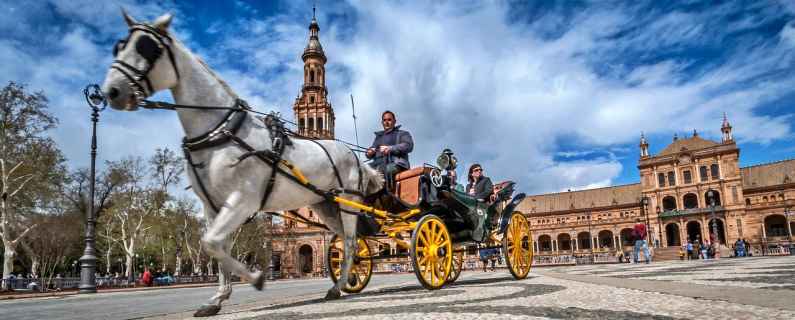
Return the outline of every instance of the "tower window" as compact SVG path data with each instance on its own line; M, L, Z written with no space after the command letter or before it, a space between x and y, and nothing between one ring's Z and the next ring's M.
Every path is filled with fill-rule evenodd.
M323 119L321 118L317 118L317 122L318 130L323 130Z
M310 96L310 103L314 103L315 101L315 97L314 96Z
M314 83L315 81L315 74L314 70L311 70L310 73L310 83Z
M302 117L300 120L299 118L299 130L301 130L305 129L305 121Z
M314 118L309 118L308 125L308 129L310 130L314 130Z

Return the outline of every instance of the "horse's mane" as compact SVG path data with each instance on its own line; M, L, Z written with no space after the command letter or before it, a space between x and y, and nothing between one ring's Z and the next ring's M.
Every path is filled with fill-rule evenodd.
M194 54L194 56L197 60L213 78L215 78L229 94L238 99L238 95L232 89L228 84L228 83L221 78L208 66L204 60Z

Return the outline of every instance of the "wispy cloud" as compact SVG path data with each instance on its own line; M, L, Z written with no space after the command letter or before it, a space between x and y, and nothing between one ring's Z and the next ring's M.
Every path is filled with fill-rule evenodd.
M651 137L698 129L705 137L718 138L721 113L728 112L740 143L768 143L792 138L792 113L770 112L766 106L792 95L795 82L795 9L789 1L752 3L731 2L718 6L690 5L593 3L582 7L539 4L532 8L514 7L502 2L468 3L353 1L349 3L323 3L318 11L323 46L329 59L327 81L340 139L354 140L349 94L355 94L362 143L368 143L384 108L396 111L399 122L416 137L412 163L431 162L442 148L452 147L465 165L480 162L494 179L516 179L527 192L542 192L610 185L626 170L634 168L640 131ZM127 33L116 4L82 1L56 2L51 4L26 3L1 9L0 31L30 30L29 36L0 38L1 81L21 81L48 92L63 124L55 134L68 156L78 164L85 163L88 117L79 92L85 83L101 81L110 60L110 42ZM197 18L175 6L122 1L135 16L150 20L167 11L177 14L173 31L227 80L239 94L261 108L275 109L289 115L302 81L301 53L305 45L312 4L292 0L279 4L280 12L266 12L239 1L234 10L259 10L259 14L219 14L215 21L194 27ZM172 113L103 113L99 150L109 157L150 150L166 144L175 148L182 130ZM34 41L45 41L49 46L30 46ZM208 45L205 36L216 40Z

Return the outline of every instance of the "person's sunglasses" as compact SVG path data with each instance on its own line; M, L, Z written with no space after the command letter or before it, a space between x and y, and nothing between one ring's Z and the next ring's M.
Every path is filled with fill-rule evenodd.
M480 168L475 168L477 169L473 169L473 172L480 172L483 170Z

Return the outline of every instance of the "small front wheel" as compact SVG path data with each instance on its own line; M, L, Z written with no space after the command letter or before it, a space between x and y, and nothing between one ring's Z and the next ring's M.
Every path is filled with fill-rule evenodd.
M347 293L357 293L362 291L368 284L372 275L372 258L370 248L365 240L357 237L357 253L354 257L347 285L341 287L341 290ZM340 237L334 235L331 240L327 253L327 267L330 272L331 279L335 285L341 276L342 270L342 264L344 257L344 243Z
M446 282L449 285L456 281L462 272L463 268L464 258L464 248L460 248L462 249L456 250L453 254L453 259L451 267L451 271L449 276Z
M453 256L451 237L443 221L435 215L429 214L423 217L418 221L412 236L411 254L415 274L420 282L426 289L433 290L442 288L449 277L451 272Z
M508 269L514 278L518 280L524 279L530 271L533 258L533 246L531 233L527 219L521 212L513 212L511 216L507 227L503 236L503 251Z

